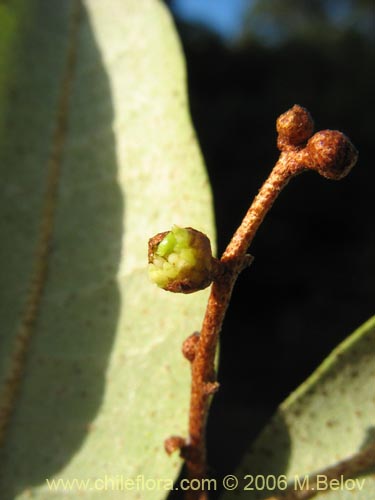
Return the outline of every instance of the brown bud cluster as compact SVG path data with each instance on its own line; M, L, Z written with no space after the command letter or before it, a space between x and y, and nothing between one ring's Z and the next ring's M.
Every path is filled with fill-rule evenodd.
M332 130L323 130L312 135L314 126L310 113L304 108L298 105L294 105L293 107L280 116L277 120L276 126L278 134L278 148L283 152L296 155L294 158L294 166L297 166L297 172L306 169L315 170L321 175L329 179L340 180L348 174L357 161L358 157L358 152L347 136L338 131Z

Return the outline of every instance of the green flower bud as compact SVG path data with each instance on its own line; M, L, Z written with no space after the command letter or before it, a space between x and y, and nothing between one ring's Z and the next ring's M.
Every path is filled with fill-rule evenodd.
M149 240L149 249L148 253L149 267L149 274L151 281L166 290L179 293L191 293L206 288L212 281L215 260L212 255L210 242L206 235L189 227L185 228L181 228L177 226L173 226L171 231L160 233Z

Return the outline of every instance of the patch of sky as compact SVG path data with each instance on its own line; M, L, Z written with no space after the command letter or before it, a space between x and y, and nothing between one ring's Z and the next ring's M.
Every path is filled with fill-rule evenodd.
M256 37L267 45L277 45L295 33L298 25L294 31L289 22L283 22L280 16L273 15L272 8L263 12L258 10L252 19L250 10L256 5L262 5L260 0L171 0L171 7L176 17L190 23L199 24L206 27L221 37L224 41L231 42L243 34L245 19L250 20L247 24L247 29ZM357 0L324 0L321 4L325 12L326 20L338 29L351 28L373 38L374 34L374 17L368 12L374 12L367 8L362 9ZM310 0L301 0L301 8L294 11L294 18L301 18L301 22L306 22L306 6ZM273 6L267 2L266 5Z
M242 29L244 16L246 11L252 4L254 0L172 0L172 9L178 17L188 22L198 23L207 27L219 35L226 40L230 40L239 35Z

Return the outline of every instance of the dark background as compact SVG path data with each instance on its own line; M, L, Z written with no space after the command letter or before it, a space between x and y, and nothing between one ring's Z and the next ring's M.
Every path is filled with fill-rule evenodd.
M192 117L206 162L214 194L219 253L223 250L277 158L275 123L277 116L296 103L307 107L315 119L316 130L328 128L341 130L349 136L359 151L359 162L349 176L341 182L328 181L313 173L307 173L293 180L282 194L259 231L251 248L255 262L238 280L222 333L219 372L220 390L214 398L208 425L208 453L213 475L217 477L232 472L244 451L279 404L312 372L334 347L374 313L375 279L374 185L375 173L373 143L374 123L374 1L325 1L317 0L249 1L235 33L230 36L220 35L203 23L188 22L182 15L178 0L167 2L172 9L186 56Z

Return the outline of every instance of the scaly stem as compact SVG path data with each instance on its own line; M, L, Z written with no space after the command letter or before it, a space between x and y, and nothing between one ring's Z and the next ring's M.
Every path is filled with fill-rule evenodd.
M244 265L247 250L265 216L270 209L279 194L290 178L303 170L294 160L295 154L284 152L280 157L269 177L263 185L222 256L220 260L224 270L213 283L202 327L195 357L192 363L192 379L189 424L189 441L186 456L186 464L189 477L200 479L205 477L207 468L206 459L205 432L211 392L209 388L215 380L215 372L214 363L219 335L235 282ZM190 492L190 498L204 500L206 497L204 492Z
M184 356L191 362L192 380L189 419L189 438L185 440L178 436L172 436L165 441L165 449L169 454L180 448L181 455L185 460L189 479L201 480L205 478L207 473L206 447L205 443L206 425L211 396L218 389L214 363L219 335L235 282L239 274L250 262L250 257L246 253L259 227L279 194L291 178L306 170L312 170L329 179L339 180L346 176L357 161L358 153L348 138L340 132L329 130L320 131L313 135L313 121L308 111L296 105L278 118L276 126L278 133L278 146L281 152L279 159L268 178L255 198L243 220L217 264L217 271L215 275L200 335L192 334L183 345ZM186 492L186 500L207 500L207 494L201 484L200 490L192 489Z

